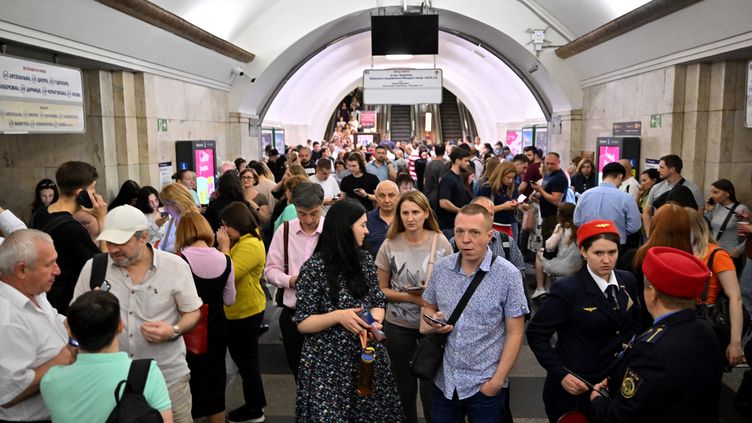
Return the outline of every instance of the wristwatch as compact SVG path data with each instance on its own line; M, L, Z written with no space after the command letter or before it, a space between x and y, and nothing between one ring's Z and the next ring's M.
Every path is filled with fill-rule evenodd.
M173 335L172 340L174 340L178 338L181 334L179 324L178 326L177 324L173 326Z

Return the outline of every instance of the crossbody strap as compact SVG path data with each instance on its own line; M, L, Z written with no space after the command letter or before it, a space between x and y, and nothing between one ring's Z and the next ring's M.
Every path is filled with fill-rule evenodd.
M436 248L437 246L438 233L434 233L432 241L431 249L429 255L429 259L424 284L427 284L429 280L432 273L435 261Z
M717 232L716 240L720 241L721 236L722 236L726 229L731 219L734 215L736 209L739 205L739 203L735 203L732 207L733 208L729 209L726 217L718 233Z
M285 221L283 224L283 231L284 239L283 243L284 265L284 273L289 275L289 250L288 246L289 242L289 221Z
M474 278L464 293L447 322L448 324L453 325L455 324L464 310L473 294L486 274L487 273L479 268L476 273ZM489 269L493 266L496 256L492 256L491 263Z
M722 251L722 248L715 248L711 253L707 262L707 266L710 271L710 277L706 280L703 291L701 296L701 300L702 304L706 304L708 296L709 284L713 274L713 265L715 254L720 251Z

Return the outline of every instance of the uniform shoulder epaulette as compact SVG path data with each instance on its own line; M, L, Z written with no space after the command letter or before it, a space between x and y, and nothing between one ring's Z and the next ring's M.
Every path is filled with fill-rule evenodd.
M650 344L654 344L658 342L663 336L667 332L667 327L664 325L659 325L650 328L639 337L637 341L646 343Z

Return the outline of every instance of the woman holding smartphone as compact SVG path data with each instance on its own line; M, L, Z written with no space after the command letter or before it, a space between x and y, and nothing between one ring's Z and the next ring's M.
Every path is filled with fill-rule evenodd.
M442 233L425 195L419 191L410 191L403 194L396 206L397 218L389 228L386 239L379 250L376 257L379 285L388 302L385 317L384 331L389 340L387 347L406 419L405 422L417 422L416 396L418 389L418 382L409 369L409 363L421 336L419 332L421 306L425 304L422 298L423 291L426 286L435 261L445 256L453 253L450 243ZM420 394L425 418L430 421L431 400L433 383L429 381L420 381Z
M376 352L373 367L373 394L369 396L357 396L356 390L361 354L365 347L366 333L370 328L380 329L384 314L385 298L377 283L376 267L370 255L362 246L367 232L365 208L354 200L342 200L330 207L325 219L323 229L314 253L301 267L297 281L297 305L294 320L305 337L300 363L296 407L297 422L347 421L392 422L402 421L402 410L384 345L377 342L369 342ZM371 326L358 315L364 311L369 311L375 321Z

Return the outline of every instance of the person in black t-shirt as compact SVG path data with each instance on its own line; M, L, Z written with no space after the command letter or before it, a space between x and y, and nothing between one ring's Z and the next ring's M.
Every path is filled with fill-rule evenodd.
M313 160L310 148L306 147L302 147L298 153L300 161L300 165L304 168L308 177L315 175L316 164L315 160Z
M463 173L468 167L472 153L467 149L458 147L453 149L450 155L451 168L442 176L439 182L438 195L438 203L439 209L437 215L440 227L449 240L454 236L453 231L456 214L460 209L471 201L471 194L466 188L463 178Z
M369 211L373 209L373 201L375 201L375 190L380 181L375 175L366 172L365 162L363 157L359 152L354 152L349 154L346 161L346 165L351 174L343 178L340 184L340 188L344 197L354 199L358 201Z
M57 262L61 272L56 278L52 288L47 294L48 300L61 314L65 314L72 299L73 291L80 272L86 261L102 251L92 240L86 228L72 217L82 207L92 208L92 214L97 218L100 228L107 212L107 204L95 190L98 174L93 165L78 161L71 161L62 164L57 170L55 176L60 194L58 201L39 209L32 218L31 227L46 232L52 237L58 256Z
M558 153L552 152L545 155L544 164L546 171L542 185L534 184L531 185L538 194L540 203L541 216L543 220L541 228L542 239L545 240L551 236L556 225L557 211L559 206L564 198L564 194L569 185L567 177L560 167L560 158Z

